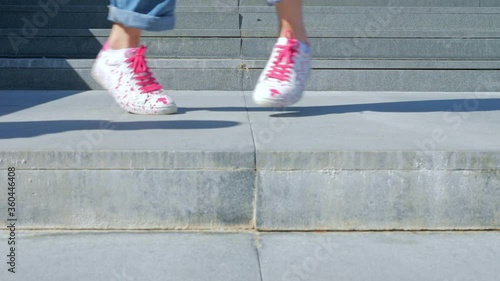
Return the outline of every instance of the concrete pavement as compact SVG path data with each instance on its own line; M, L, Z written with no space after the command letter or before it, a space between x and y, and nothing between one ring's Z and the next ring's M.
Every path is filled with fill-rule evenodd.
M5 261L0 264L0 279L6 281L136 281L140 280L157 281L176 280L191 281L227 281L232 280L255 281L355 281L370 280L379 281L420 280L439 281L447 280L460 281L497 281L500 274L498 263L500 256L500 236L498 232L454 232L410 233L404 232L382 233L241 233L152 232L45 232L19 232L16 274L8 273ZM1 241L6 240L6 232L0 232ZM2 246L2 254L6 246Z

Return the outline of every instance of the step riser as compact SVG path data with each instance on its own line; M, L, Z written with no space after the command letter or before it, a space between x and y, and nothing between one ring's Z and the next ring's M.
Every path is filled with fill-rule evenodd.
M62 69L52 69L48 70L40 69L33 70L27 69L0 69L0 76L7 78L0 80L0 89L35 89L60 90L78 90L101 89L91 76L89 69L78 69L74 70ZM170 69L166 70L155 70L155 77L168 89L201 90L205 91L214 90L241 90L243 85L242 78L244 72L236 69ZM11 80L20 78L20 77L34 77L33 81L27 82L25 78L21 78L23 80Z
M421 91L429 92L500 91L500 83L496 83L500 74L500 70L335 70L320 69L314 70L307 85L307 90L324 91L328 90L345 91ZM256 69L249 70L225 69L154 69L155 74L158 79L167 89L182 90L199 90L203 91L216 90L252 90L262 70ZM0 89L9 89L16 90L20 89L75 90L101 89L91 77L89 69L12 69L2 68L0 72L0 76L4 78L0 82ZM28 82L25 77L32 77Z
M430 229L435 230L458 229L500 229L500 208L497 203L500 199L500 173L496 171L317 171L288 172L284 171L258 171L256 186L257 190L257 228L263 230L389 230L396 229L413 230ZM254 171L174 171L170 170L142 171L135 170L123 171L112 170L104 171L50 171L19 170L17 185L23 188L18 190L17 198L20 203L19 228L120 229L219 229L223 228L246 229L253 227L254 185ZM3 194L0 199L7 200Z
M320 9L306 8L304 15L306 25L310 31L321 30L327 31L344 30L350 31L356 36L364 35L377 37L379 31L397 31L405 38L405 33L419 31L440 31L445 32L466 31L472 34L489 31L495 31L500 21L499 8L444 9L430 8L409 8L393 11L388 8L370 9L371 8L348 9L324 8ZM277 31L277 21L275 13L271 10L254 9L249 7L243 7L238 10L234 9L229 10L222 8L200 9L193 11L188 8L180 9L176 13L176 29L240 29L240 19L242 32L251 32L255 30ZM62 10L57 14L49 16L41 9L33 8L33 10L21 11L17 10L0 12L0 16L3 20L0 24L0 28L34 28L51 29L55 28L70 29L109 28L111 24L107 19L107 12L75 12Z
M0 18L2 18L2 22L0 22L0 28L28 28L28 32L35 28L52 29L56 28L71 29L110 28L112 23L107 20L107 13L59 13L52 18L41 12L34 13L22 12L0 12ZM188 13L178 12L176 15L177 21L175 27L185 29L198 29L200 25L205 29L209 29L238 28L239 24L239 16L237 12L233 13L204 12Z
M468 40L452 39L412 39L408 38L402 39L390 38L386 39L376 38L312 38L311 43L313 57L318 59L369 58L380 59L378 58L399 59L427 58L446 59L471 59L475 58L488 59L496 59L500 58L500 40L492 39L472 39ZM273 38L264 39L248 38L243 38L242 49L242 56L245 58L266 58L275 41Z
M457 59L476 59L483 60L500 59L500 39L472 39L468 40L452 39L401 39L361 38L357 39L347 38L314 38L310 40L312 47L311 51L315 59ZM254 59L267 59L276 40L272 38L176 38L154 38L148 37L143 39L143 43L148 47L148 58L212 58L235 59L239 58ZM33 58L38 57L61 58L95 58L106 38L81 37L73 38L61 37L28 39L26 44L11 44L9 37L0 38L0 54L5 57L18 57Z
M63 3L64 6L104 6L109 5L110 1L108 0L57 0L58 2ZM203 5L211 7L212 6L238 6L238 0L204 0ZM181 1L177 1L177 7L187 7L200 6L200 1L196 0L185 0ZM49 0L23 0L21 5L39 5L40 1L45 2ZM0 0L0 5L18 5L20 4L18 0Z
M142 41L148 48L148 57L153 58L157 57L168 58L237 58L240 56L241 40L236 38L158 38L156 39L146 38ZM37 38L29 39L29 44L13 44L19 47L19 53L17 53L7 37L0 39L0 53L12 57L52 57L75 58L95 58L100 50L106 38L81 37L77 38L53 37L55 38Z
M500 207L498 203L500 199L500 173L496 171L327 171L280 172L267 171L259 173L258 183L258 206L257 225L259 229L268 230L278 229L283 230L292 229L311 230L325 229L346 230L380 230L403 229L413 230L426 229L483 229L487 228L498 229L500 225ZM280 202L289 202L281 205Z
M121 171L117 170L93 171L18 171L18 190L17 199L20 203L19 220L18 224L22 228L131 229L215 229L226 228L247 229L253 227L254 175L254 171L200 171ZM1 199L6 200L2 194Z
M498 7L500 3L498 0L471 0L473 1L465 0L427 0L423 1L419 0L309 0L308 2L304 1L306 6L367 6L378 7L391 6L414 7L489 7L487 6ZM241 6L262 6L262 0L241 0Z
M500 22L500 16L498 8L482 9L416 9L399 9L395 11L388 8L384 9L331 9L326 8L317 10L311 9L305 11L304 16L307 29L314 32L318 30L334 32L339 31L350 31L352 37L379 37L380 33L389 31L398 32L401 37L406 37L413 32L440 31L447 33L458 31L467 31L473 36L478 33L489 31L494 31ZM241 27L243 34L250 34L254 31L273 31L278 29L277 19L274 13L264 12L248 8L241 8L242 22Z

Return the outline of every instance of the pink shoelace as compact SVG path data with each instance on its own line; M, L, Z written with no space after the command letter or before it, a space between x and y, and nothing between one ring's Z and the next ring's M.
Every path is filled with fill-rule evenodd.
M148 67L145 58L144 54L147 49L144 45L136 49L132 56L125 61L129 63L129 66L135 74L133 78L139 81L135 84L140 87L139 90L143 93L150 93L162 89L162 87L156 80L153 76Z
M267 77L276 79L282 81L289 81L291 69L294 63L293 59L298 52L298 47L297 49L298 41L292 38L289 38L286 45L277 45L275 46L278 50L276 57L271 68L267 74Z

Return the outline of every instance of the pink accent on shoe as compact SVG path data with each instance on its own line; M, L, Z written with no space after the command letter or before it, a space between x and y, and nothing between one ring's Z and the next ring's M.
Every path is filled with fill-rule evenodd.
M103 45L102 50L105 51L109 49L110 48L109 45L110 45L108 41L106 41Z
M271 89L271 96L273 96L273 97L277 95L281 95L281 94L278 90L274 89Z
M145 46L142 46L130 52L132 53L131 57L126 60L129 64L129 68L133 69L134 74L134 79L139 80L136 84L141 92L142 93L149 93L160 90L163 88L156 80L153 76L148 67L145 60L144 54L147 49Z
M277 55L269 71L266 75L267 77L276 79L281 81L285 81L289 82L291 69L294 63L293 58L298 52L298 41L294 39L292 34L289 30L288 37L289 37L286 45L278 45L274 46L278 49Z
M122 81L123 73L121 73L118 79L118 82L116 88L115 86L115 90L118 90L122 85Z
M160 97L162 98L158 98L156 102L158 103L159 102L163 102L164 104L168 104L167 99L164 97Z

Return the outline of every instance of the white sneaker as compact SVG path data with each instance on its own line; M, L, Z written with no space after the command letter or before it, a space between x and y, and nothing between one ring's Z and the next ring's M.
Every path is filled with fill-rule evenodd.
M144 55L147 47L141 46L142 47L123 50L111 50L106 42L97 58L91 73L94 79L113 96L117 103L125 110L131 113L138 114L158 115L167 114L172 114L177 112L177 107L173 99L168 96L148 68Z
M300 100L304 91L307 78L309 77L311 65L311 58L308 46L294 39L290 32L289 38L279 38L273 49L270 59L267 64L259 79L253 94L254 102L259 105L277 107L285 107L294 104Z

